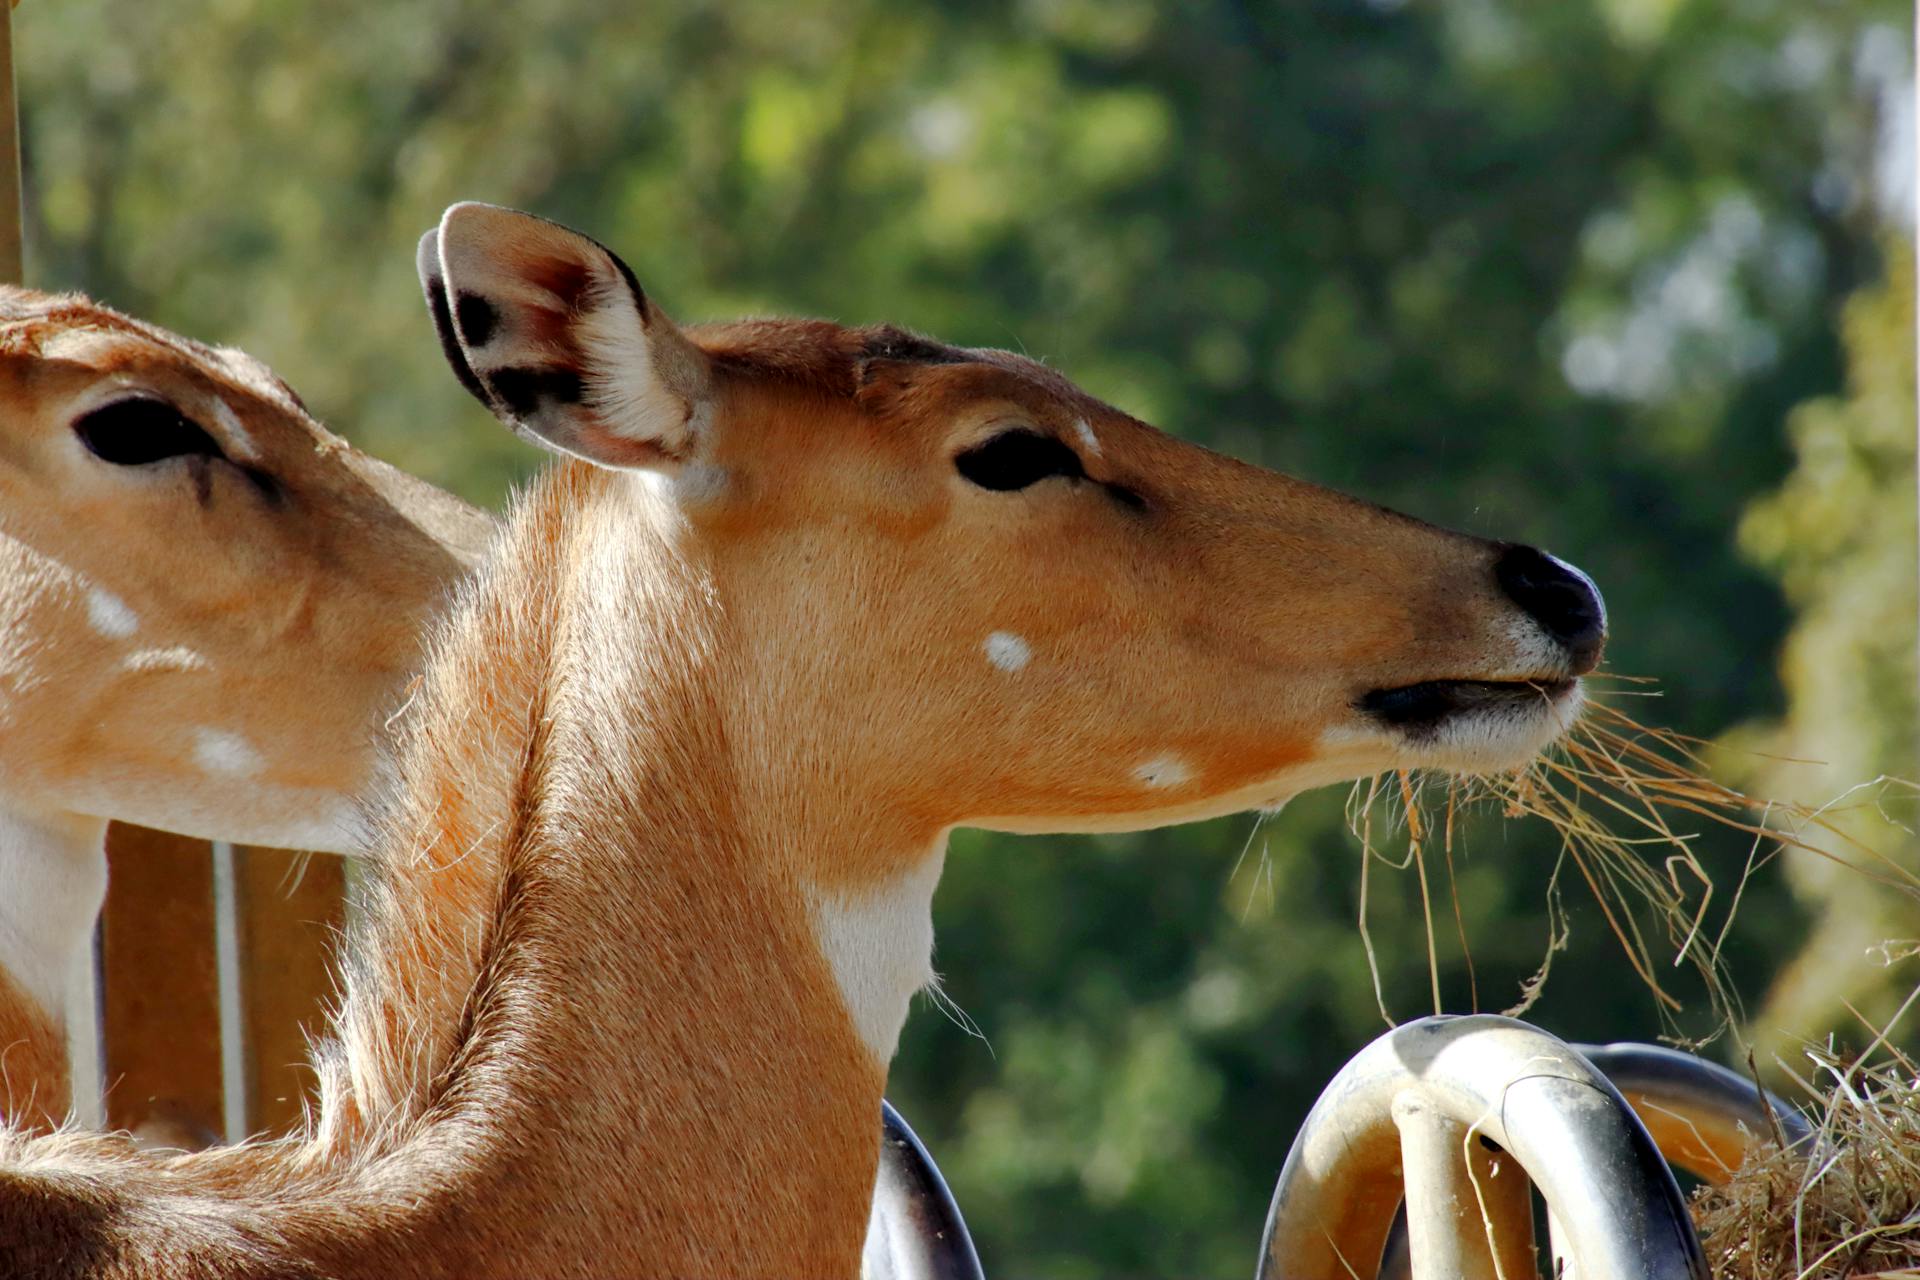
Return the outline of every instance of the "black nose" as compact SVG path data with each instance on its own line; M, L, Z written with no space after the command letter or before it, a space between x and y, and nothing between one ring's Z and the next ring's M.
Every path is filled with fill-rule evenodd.
M1506 548L1494 565L1497 580L1509 598L1533 618L1548 634L1567 648L1576 674L1583 674L1596 666L1606 635L1605 605L1592 581L1583 572L1535 548L1516 545Z

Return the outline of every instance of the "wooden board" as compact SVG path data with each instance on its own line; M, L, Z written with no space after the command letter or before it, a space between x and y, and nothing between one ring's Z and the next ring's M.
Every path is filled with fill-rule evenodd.
M245 847L238 851L237 890L241 968L241 1002L245 1023L250 1132L280 1134L294 1129L301 1122L303 1102L311 1101L315 1078L308 1064L307 1037L321 1030L333 990L330 956L345 921L344 860L327 854L302 855L279 850Z
M215 917L210 846L205 842L114 823L108 835L109 887L102 922L102 1018L108 1127L132 1129L166 1145L201 1146L223 1139L218 973L215 956Z

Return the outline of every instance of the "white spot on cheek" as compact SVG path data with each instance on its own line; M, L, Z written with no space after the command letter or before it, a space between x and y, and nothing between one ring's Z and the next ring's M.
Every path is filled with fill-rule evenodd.
M1083 418L1075 422L1074 426L1077 437L1093 456L1097 458L1102 456L1102 450L1098 440L1088 423Z
M996 631L987 636L983 647L988 660L1000 670L1011 673L1019 671L1027 665L1031 658L1031 648L1023 638L1010 632Z
M195 732L194 755L195 763L208 773L240 777L253 775L261 770L265 762L256 750L241 735L222 730L204 728Z
M105 590L94 588L87 591L86 604L89 622L98 633L113 638L127 638L139 629L139 618L122 600Z
M183 646L164 649L143 649L129 655L122 664L125 670L138 672L189 671L210 669L211 663L202 655Z
M1135 776L1145 785L1151 788L1160 788L1176 786L1188 781L1192 775L1187 765L1176 757L1164 755L1152 759L1135 768Z
M233 409L222 398L216 397L212 401L214 416L227 436L227 443L231 451L250 461L259 459L259 451L252 438Z

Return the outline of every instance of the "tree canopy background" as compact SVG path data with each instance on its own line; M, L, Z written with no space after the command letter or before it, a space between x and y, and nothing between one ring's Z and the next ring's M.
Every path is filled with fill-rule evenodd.
M469 402L444 369L413 283L413 242L457 198L518 205L587 229L625 255L655 298L682 320L782 311L897 324L1043 356L1102 396L1185 437L1458 527L1553 548L1597 577L1612 611L1611 670L1657 678L1665 696L1634 711L1673 729L1834 759L1825 782L1735 771L1816 800L1883 771L1915 776L1912 298L1896 286L1842 318L1845 301L1883 276L1885 228L1907 234L1913 156L1909 8L1902 0L1459 0L1417 7L1388 0L987 0L908 7L871 0L521 0L179 0L162 6L66 0L25 4L15 16L28 169L30 277L263 356L337 429L388 459L490 504L538 461ZM923 1007L909 1023L891 1089L943 1162L996 1275L1243 1274L1293 1126L1330 1073L1383 1026L1354 918L1360 857L1335 795L1303 797L1278 817L1091 840L958 835L935 910L946 990L981 1034ZM1748 882L1725 954L1754 1008L1787 966L1774 1033L1866 1035L1833 1001L1844 993L1878 1010L1914 973L1789 961L1811 931L1833 955L1920 933L1909 908L1781 860ZM1438 978L1448 1009L1508 1006L1548 949L1552 834L1486 814L1462 829L1455 884L1471 956L1443 930ZM1572 1039L1649 1038L1665 1026L1590 904L1567 888L1571 936L1532 1018ZM1374 885L1373 928L1387 1008L1402 1019L1429 1011L1425 932L1410 876ZM1716 926L1749 858L1748 841L1708 833L1697 848L1718 883ZM1870 834L1910 860L1911 838L1889 824ZM1679 1029L1711 1029L1700 1001Z

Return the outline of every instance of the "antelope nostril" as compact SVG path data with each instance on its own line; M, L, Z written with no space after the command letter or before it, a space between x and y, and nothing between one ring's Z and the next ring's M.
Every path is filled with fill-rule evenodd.
M1597 588L1583 572L1535 548L1517 545L1506 548L1494 565L1495 576L1508 597L1538 623L1547 633L1567 648L1577 672L1583 673L1596 665L1606 633L1606 609Z

